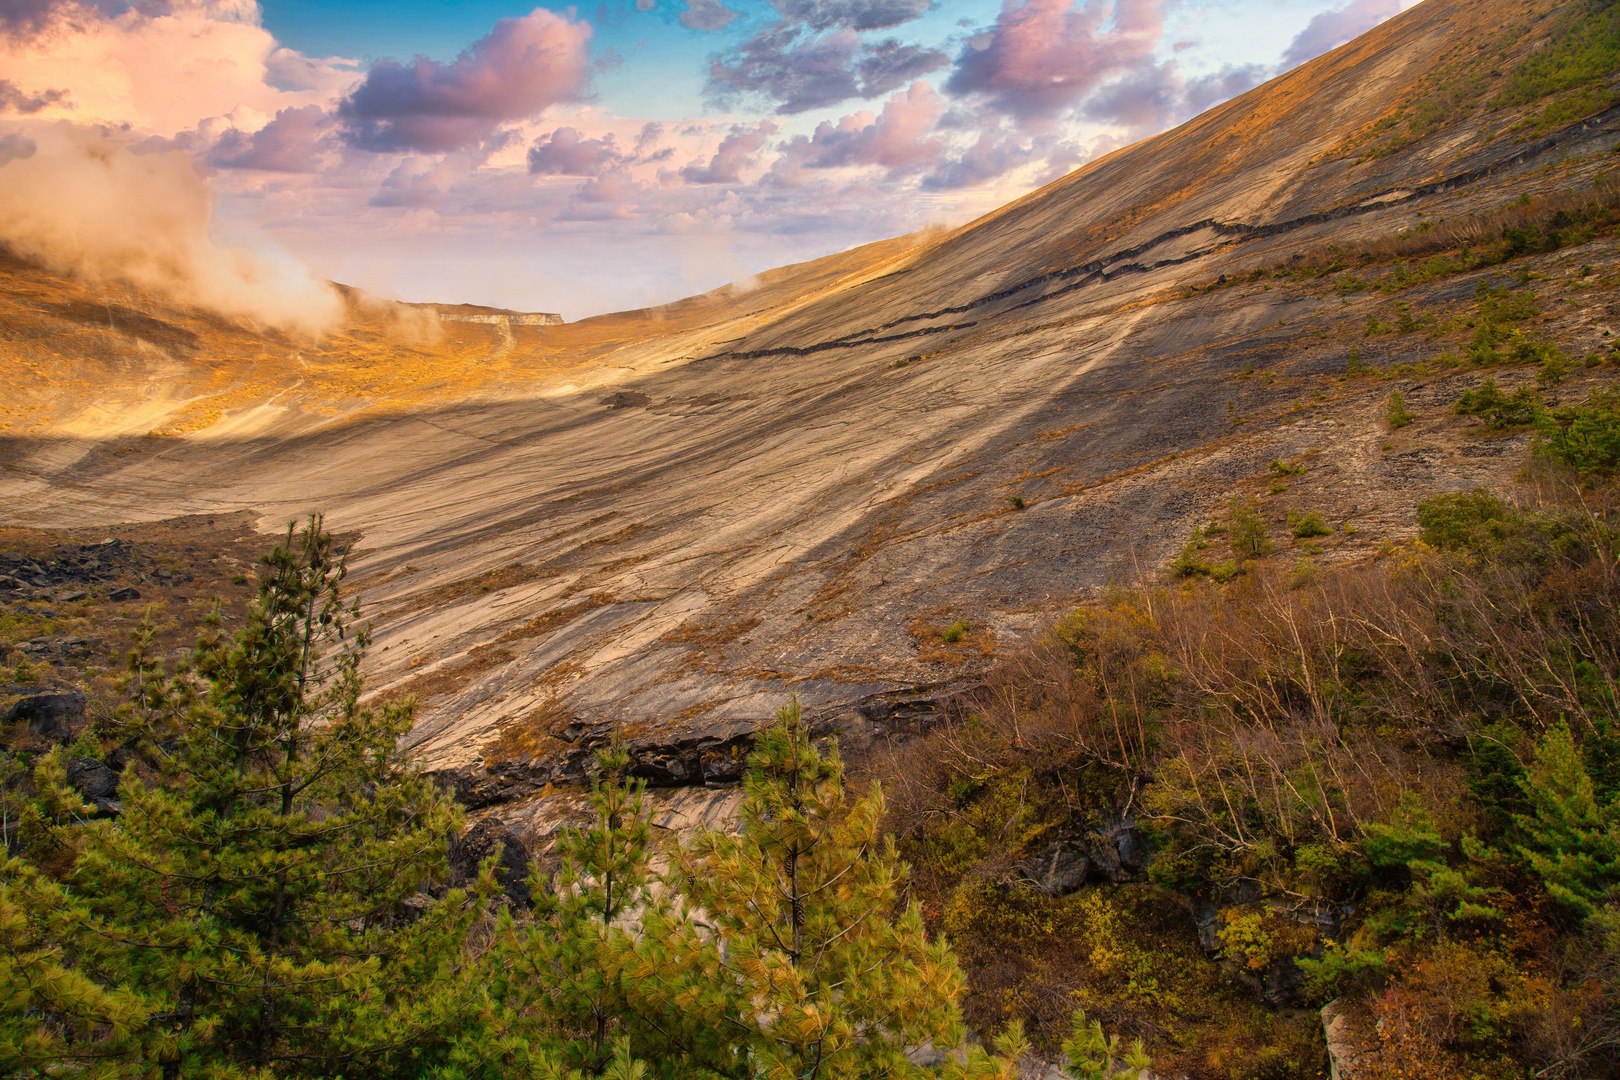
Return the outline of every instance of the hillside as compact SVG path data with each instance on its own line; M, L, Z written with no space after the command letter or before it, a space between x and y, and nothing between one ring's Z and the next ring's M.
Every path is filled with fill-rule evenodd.
M1520 466L1523 436L1495 437L1449 407L1480 376L1459 363L1493 290L1522 298L1499 325L1560 343L1568 356L1607 355L1616 251L1607 233L1470 263L1457 252L1500 243L1500 219L1554 229L1559 206L1613 197L1594 187L1620 123L1590 79L1512 103L1517 66L1573 8L1532 4L1506 22L1488 5L1430 0L1358 40L1165 134L1120 151L955 232L890 241L761 276L760 286L557 327L443 323L351 294L349 325L317 344L296 342L128 292L54 277L14 261L4 265L5 468L0 505L13 525L63 527L252 510L267 528L314 507L361 542L355 565L377 626L371 685L425 699L418 735L430 762L501 801L543 786L578 733L620 728L645 743L654 775L686 783L791 691L855 736L911 717L1094 588L1152 573L1235 497L1256 496L1275 529L1290 510L1323 512L1336 530L1312 560L1355 560L1412 531L1416 503L1438 492L1504 484ZM1383 415L1390 390L1400 390L1418 422L1390 432ZM1606 363L1564 385L1572 395L1607 377Z
M1614 576L1620 454L1620 13L1601 3L1424 1L1364 36L1163 134L1117 151L968 225L875 243L664 306L558 324L537 312L384 302L340 285L346 321L317 341L234 322L128 286L68 278L10 256L0 267L0 640L13 673L5 707L43 681L80 698L112 747L125 640L152 604L151 654L175 657L213 609L230 633L253 622L254 557L290 519L323 512L373 629L362 671L370 704L420 703L404 746L481 821L455 872L463 885L497 839L528 843L550 871L560 822L581 820L583 781L599 751L621 739L628 771L652 783L650 820L674 834L738 817L745 760L758 732L796 694L816 738L835 733L853 777L883 779L918 922L961 959L964 1016L981 1035L1018 1020L1053 1061L1077 1006L1150 1047L1160 1074L1224 1080L1310 1076L1372 1077L1614 1077L1620 978L1620 581ZM49 740L7 712L11 748Z

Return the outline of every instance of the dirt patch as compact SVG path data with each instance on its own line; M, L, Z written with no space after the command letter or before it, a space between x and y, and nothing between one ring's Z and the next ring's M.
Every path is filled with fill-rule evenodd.
M131 635L149 614L157 628L152 654L172 658L194 643L208 614L217 608L224 633L235 632L257 592L256 567L277 540L254 530L257 515L246 511L86 529L43 530L12 527L0 528L0 572L7 578L0 592L0 659L4 684L29 690L73 687L84 691L90 722L112 726Z

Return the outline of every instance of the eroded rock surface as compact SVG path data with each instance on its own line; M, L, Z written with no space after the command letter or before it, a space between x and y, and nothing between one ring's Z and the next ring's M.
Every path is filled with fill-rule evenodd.
M184 437L99 442L76 420L7 444L0 513L17 522L78 523L253 508L269 529L317 507L332 528L363 535L352 565L377 627L368 684L423 702L414 743L473 805L505 804L581 774L613 731L631 743L638 773L659 784L713 785L734 780L747 736L792 694L850 740L904 737L997 654L1107 583L1152 574L1234 496L1255 497L1282 543L1288 509L1322 510L1336 530L1316 558L1357 559L1412 531L1415 505L1439 492L1505 484L1520 465L1524 440L1486 438L1448 410L1477 374L1342 380L1350 361L1391 370L1440 350L1424 333L1367 334L1399 304L1440 317L1468 310L1479 286L1513 284L1491 269L1414 284L1394 299L1375 288L1349 293L1279 274L1339 245L1503 206L1521 193L1587 184L1620 138L1617 111L1527 140L1508 130L1512 115L1489 112L1394 153L1360 156L1353 141L1494 15L1459 0L1430 0L1358 40L1167 133L1111 155L958 231L888 243L779 272L750 297L712 295L659 311L606 316L500 346L499 385L410 376L442 392L333 416L333 368L241 400L221 392L215 421L189 404ZM1549 305L1537 329L1581 350L1604 347L1616 314L1606 293ZM1611 273L1617 252L1601 241L1527 264L1573 298L1578 267ZM1383 400L1398 388L1418 422L1390 432ZM1306 468L1273 493L1273 460ZM1594 383L1583 375L1566 386L1573 398Z

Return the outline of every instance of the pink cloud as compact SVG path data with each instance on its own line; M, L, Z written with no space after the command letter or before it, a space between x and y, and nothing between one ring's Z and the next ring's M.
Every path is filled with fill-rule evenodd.
M279 46L272 35L257 23L257 6L248 0L206 3L170 4L120 5L120 13L111 18L93 5L57 4L44 14L50 25L40 34L0 33L0 71L23 98L42 104L37 113L41 118L68 118L87 123L128 124L147 132L169 136L194 129L202 120L230 115L243 127L256 128L282 109L326 102L355 76L340 60L312 61ZM13 11L19 21L28 13Z
M538 7L525 17L499 20L492 31L447 65L419 56L408 66L391 59L374 64L363 81L338 107L349 143L368 150L441 152L467 147L487 140L503 122L532 118L553 105L576 98L589 76L587 48L592 34L591 26Z
M212 164L227 168L240 168L289 173L306 173L315 171L320 161L322 139L330 125L328 115L319 105L282 109L268 125L251 134L245 134L233 128L222 137L208 158Z
M955 95L979 95L998 111L1026 121L1043 121L1074 105L1104 83L1152 65L1153 52L1164 30L1164 0L1089 0L1078 8L1072 0L1005 0L996 24L989 32L970 40L961 52L945 89Z
M538 138L527 152L528 172L539 175L597 176L605 169L621 162L624 158L616 146L614 134L610 133L599 139L584 138L575 127L563 126Z
M694 164L680 170L680 176L691 184L723 184L740 182L742 170L754 164L765 145L767 138L779 129L773 121L765 120L752 127L738 126L724 139L706 166Z
M895 174L931 165L942 159L947 146L934 130L945 109L944 102L925 81L916 81L908 89L889 98L879 116L865 110L841 118L836 125L824 120L809 139L798 136L785 149L786 157L810 168L829 168L854 165L880 166Z
M1351 0L1344 7L1318 13L1293 40L1281 59L1285 71L1351 40L1401 11L1401 0Z

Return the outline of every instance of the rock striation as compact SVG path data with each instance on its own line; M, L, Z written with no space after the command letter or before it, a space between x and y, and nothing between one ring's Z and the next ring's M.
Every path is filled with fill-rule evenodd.
M254 509L267 530L318 507L332 528L363 535L351 566L376 624L368 685L423 703L413 741L424 759L474 805L504 807L581 775L600 741L616 733L632 745L639 773L655 783L707 788L732 782L749 734L793 693L849 745L902 739L930 721L995 658L1107 584L1152 574L1233 498L1254 500L1285 547L1289 510L1320 510L1336 531L1299 560L1364 558L1412 531L1415 505L1439 492L1506 484L1522 459L1524 436L1484 437L1449 408L1475 374L1399 375L1444 348L1422 332L1372 332L1408 317L1462 318L1481 289L1518 287L1489 267L1401 287L1345 289L1305 272L1341 248L1498 210L1521 196L1589 187L1620 139L1617 109L1526 137L1513 110L1479 109L1430 134L1372 153L1366 140L1498 25L1487 5L1427 0L1355 41L1165 133L1114 153L963 228L891 241L760 276L760 286L545 329L458 323L434 346L388 337L379 314L294 361L268 342L254 381L200 364L201 343L245 350L247 330L209 328L176 311L127 321L144 339L59 322L0 347L0 361L33 371L93 372L92 344L137 367L158 353L195 396L159 401L122 383L102 383L95 408L175 437L134 437L89 426L87 400L67 375L40 394L39 426L0 441L0 519L60 525ZM1605 294L1579 291L1580 266L1613 269L1617 254L1606 240L1536 258L1531 268L1570 302L1549 303L1534 330L1559 337L1575 355L1608 346L1618 312ZM1076 848L1042 871L1058 889L1077 874L1114 873L1104 851ZM25 267L0 268L34 290L81 288ZM1393 388L1419 419L1395 432L1383 418ZM1580 394L1595 378L1577 374L1563 392ZM1352 378L1352 362L1388 377Z

